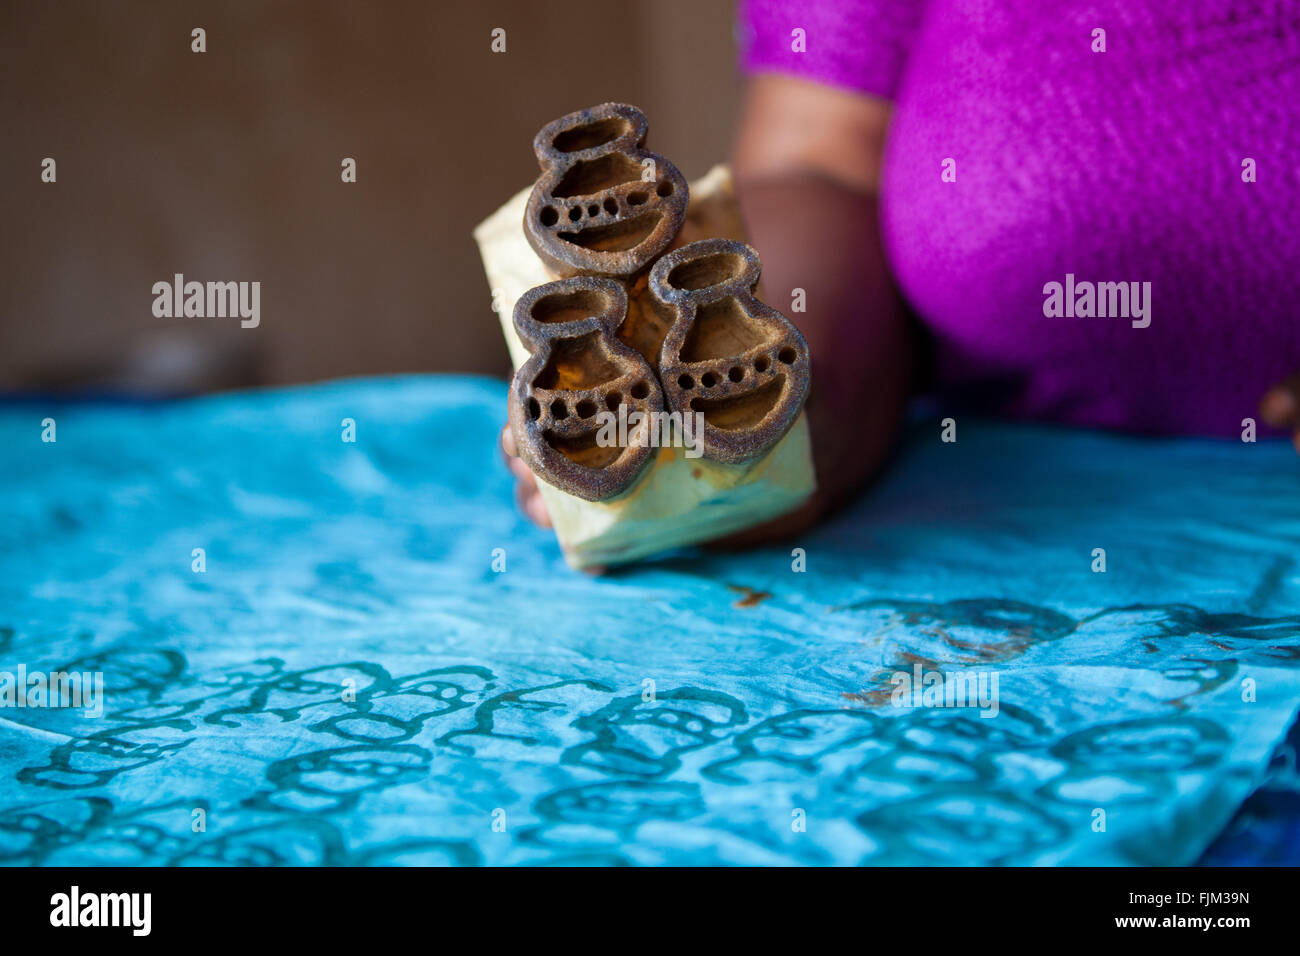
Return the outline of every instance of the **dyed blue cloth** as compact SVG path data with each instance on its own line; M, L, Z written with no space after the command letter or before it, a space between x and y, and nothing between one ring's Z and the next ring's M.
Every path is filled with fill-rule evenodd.
M1222 866L1295 866L1300 864L1300 776L1297 772L1297 755L1300 751L1300 723L1296 723L1274 754L1266 781L1248 799L1231 823L1216 839L1200 860L1201 865Z
M0 671L102 673L105 691L101 717L66 708L0 708L0 860L40 864L225 863L1194 863L1221 832L1208 860L1242 863L1275 852L1255 823L1296 819L1258 806L1227 824L1261 780L1300 703L1299 463L1285 442L1159 440L962 421L954 444L931 422L918 423L890 477L853 509L792 545L732 555L691 551L594 579L566 569L553 538L520 518L495 443L505 410L501 383L460 378L397 378L231 395L149 406L11 404L0 411ZM893 699L903 674L970 676L988 701ZM41 442L44 418L55 419L57 442Z

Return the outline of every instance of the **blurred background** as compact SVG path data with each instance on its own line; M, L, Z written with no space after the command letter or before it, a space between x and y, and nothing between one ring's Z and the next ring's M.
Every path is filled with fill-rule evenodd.
M509 362L470 230L539 172L530 144L538 127L565 113L606 100L634 102L650 119L649 145L694 179L728 154L739 97L732 3L691 0L567 0L562 14L527 0L445 3L428 0L215 1L7 2L0 11L0 106L6 142L0 158L4 194L0 265L0 391L178 393L394 372L467 371L506 375ZM192 281L261 281L261 326L243 330L237 319L154 318L152 285L177 273ZM340 182L343 157L357 160L357 183ZM191 29L206 29L207 53L191 53ZM57 183L40 182L43 158L57 160ZM491 52L492 29L506 30L506 52Z

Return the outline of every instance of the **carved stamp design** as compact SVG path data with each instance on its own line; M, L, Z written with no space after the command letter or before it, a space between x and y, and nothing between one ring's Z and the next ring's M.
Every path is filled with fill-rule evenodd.
M534 149L542 170L527 203L524 225L531 246L553 274L564 276L584 274L632 277L643 271L672 241L683 223L689 198L688 182L671 162L643 148L648 126L644 114L631 105L609 103L571 113L546 125L534 138Z
M614 279L579 276L548 283L530 290L515 304L514 327L532 355L515 374L510 396L509 420L522 459L539 477L570 494L593 501L614 497L634 484L653 451L649 437L653 414L663 410L663 392L645 358L614 335L626 316L628 302L625 288ZM618 413L621 405L629 422L635 410L643 414L622 443L600 442L599 412Z
M810 359L806 341L786 316L758 300L753 293L762 267L757 253L745 243L727 239L707 239L681 247L660 258L650 273L649 288L656 301L674 317L663 344L658 367L668 408L683 413L704 413L704 457L723 462L748 461L763 454L785 435L802 409L810 380Z

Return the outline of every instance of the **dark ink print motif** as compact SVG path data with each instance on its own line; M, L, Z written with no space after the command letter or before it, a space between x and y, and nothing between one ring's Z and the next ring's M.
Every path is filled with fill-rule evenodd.
M898 643L917 656L955 664L993 663L1012 659L1028 648L1045 641L1057 640L1072 632L1076 625L1075 619L1059 612L1018 601L998 598L981 598L944 602L928 602L885 599L870 599L848 605L835 610L866 613L868 629L876 636L897 636Z
M73 865L90 855L100 864L155 866L221 865L226 866L304 866L441 865L472 866L482 864L482 854L468 841L417 837L364 846L350 852L341 828L323 817L295 814L267 821L243 808L221 807L220 818L234 824L213 835L191 827L197 813L211 814L209 801L195 797L121 810L103 797L84 797L0 812L0 861L10 865Z
M105 785L120 774L155 764L193 743L193 738L184 737L176 722L166 720L135 723L105 730L80 737L71 737L51 750L48 764L43 767L23 767L15 776L19 783L43 786L61 790L86 789ZM157 742L160 735L183 738L169 743Z
M703 767L701 772L704 778L731 785L802 776L811 776L823 771L827 760L863 747L878 749L884 721L868 711L855 709L834 710L796 710L768 718L732 736L729 743L734 752Z
M481 702L475 709L472 726L447 732L437 739L436 744L477 759L491 760L501 749L523 747L537 754L536 759L551 763L559 760L572 729L588 711L606 704L612 693L611 688L598 682L578 679L561 681L503 692Z
M1189 604L1135 604L1106 609L1082 619L1078 625L1080 632L1092 626L1125 627L1153 647L1170 640L1182 640L1189 637L1202 639L1207 650L1229 654L1243 663L1279 666L1300 662L1300 614L1269 618L1231 612L1209 612Z
M1184 652L1157 669L1163 678L1187 689L1165 701L1178 710L1186 709L1188 699L1216 691L1237 675L1240 666L1294 666L1300 659L1300 616L1265 618L1239 614L1210 612L1185 604L1151 605L1141 604L1107 608L1080 619L1050 609L999 597L939 602L872 599L838 607L836 611L863 615L867 639L877 645L884 665L868 679L861 691L844 694L846 698L873 708L889 704L894 688L892 677L898 671L910 671L915 664L936 672L1011 661L1042 644L1069 638L1075 663L1085 663L1096 653L1103 661L1114 658L1114 636L1118 631L1129 646L1157 654L1176 641Z
M1053 816L1045 809L1013 795L994 792L982 793L975 801L968 792L939 790L885 805L862 814L856 820L859 827L880 842L886 857L893 856L911 860L939 862L950 860L953 846L980 846L980 863L995 865L1016 863L1058 845L1069 833L1067 821Z
M531 355L514 376L509 405L509 421L521 458L538 477L568 493L593 502L618 496L636 482L653 453L650 431L663 407L663 393L646 359L615 336L626 315L629 300L622 286L610 278L575 277L538 286L521 297L514 310L514 326ZM625 418L628 433L626 442L612 441L607 428L602 442L602 429L612 415Z
M728 694L689 686L657 693L651 701L638 695L616 698L596 713L576 719L573 727L594 735L591 741L566 750L563 763L598 769L619 776L653 778L669 775L678 768L684 755L726 739L749 721L743 702Z
M690 192L684 177L668 160L643 148L649 126L643 113L631 105L607 103L563 116L539 130L533 147L542 170L527 203L524 226L529 243L551 272L559 276L586 274L631 278L643 271L675 238L684 220Z
M327 665L289 672L278 670L263 680L236 688L249 691L247 702L228 706L204 716L205 723L234 727L241 725L241 719L266 714L275 715L283 721L296 720L309 710L336 707L348 691L354 697L365 699L374 689L391 687L392 678L383 667L369 662L356 661ZM272 659L275 665L283 663Z
M35 805L26 805L0 810L0 861L7 865L39 865L64 848L75 850L86 842L86 836L111 817L114 806L106 797L94 796L62 799Z
M665 823L681 823L707 814L708 809L697 784L641 780L615 780L560 789L546 794L535 802L533 809L542 822L522 829L517 836L520 844L546 850L581 853L594 863L621 865L624 859L609 852L610 848L634 841L638 830L643 826Z
M255 794L243 802L246 807L261 809L273 808L306 813L334 812L354 809L364 794L404 783L417 782L427 777L432 754L424 748L409 744L389 744L381 746L359 745L318 751L286 758L274 762L267 768L266 777L272 789Z
M890 704L895 688L892 678L898 670L909 672L918 664L925 669L942 673L946 668L998 663L1013 659L1039 643L1057 640L1073 632L1077 622L1068 615L1022 602L995 598L985 598L940 602L927 602L872 598L835 609L861 615L868 640L880 645L884 666L867 680L862 690L845 694L846 698L872 707Z
M331 733L345 739L361 743L384 744L409 740L421 732L426 721L473 706L477 703L479 694L491 686L491 672L485 668L472 666L455 666L435 669L397 680L358 699L355 707L312 724L310 730Z
M707 239L683 246L662 257L651 270L649 285L652 296L673 319L662 346L658 367L668 408L683 415L703 414L703 456L717 462L736 463L762 456L786 434L801 412L810 382L810 358L806 341L786 316L755 298L754 291L762 270L758 254L744 243L727 239Z

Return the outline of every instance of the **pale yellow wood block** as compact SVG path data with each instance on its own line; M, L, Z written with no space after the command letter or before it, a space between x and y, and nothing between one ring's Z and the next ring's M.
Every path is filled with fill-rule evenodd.
M731 533L784 513L802 503L815 488L806 416L802 416L767 456L752 462L731 465L687 457L683 448L662 448L637 483L622 496L602 502L586 502L539 480L539 487L567 561L576 568L616 564ZM553 280L527 242L521 224L530 187L521 191L473 230L515 369L529 357L513 329L513 309L518 298L531 288ZM692 186L686 221L675 245L715 236L745 239L727 168L718 165ZM632 293L630 311L644 292L644 279Z

